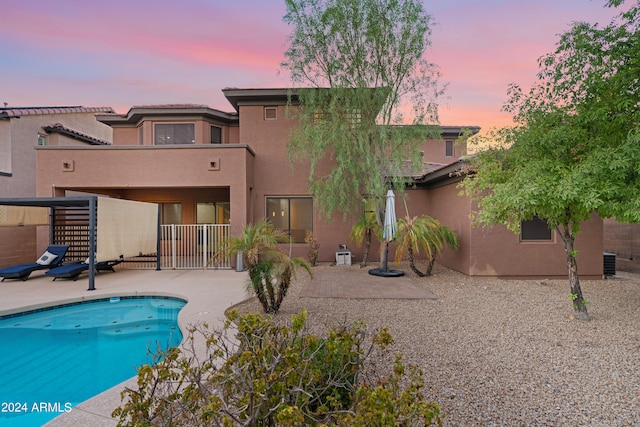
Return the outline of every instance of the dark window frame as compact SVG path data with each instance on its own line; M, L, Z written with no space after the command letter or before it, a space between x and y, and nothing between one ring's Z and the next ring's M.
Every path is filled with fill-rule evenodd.
M521 223L520 242L554 242L554 237L553 231L549 227L547 221L536 216L530 220L522 221Z
M213 144L222 144L222 127L215 125L211 125L210 128L210 143ZM215 133L214 131L215 128Z
M195 144L195 123L191 122L174 122L170 123L153 123L153 130L154 132L153 137L154 145L191 145ZM172 132L166 132L168 131L160 132L158 131L158 127L162 127L163 126L182 126L191 126L191 133L192 139L188 142L182 142L180 137L176 137L176 129L174 128ZM158 140L162 135L164 132L165 143ZM171 137L167 136L170 133L171 133L173 139L171 141ZM165 142L168 137L169 142Z
M313 233L314 227L314 212L313 197L303 196L267 196L265 199L265 218L268 220L278 214L274 211L269 214L269 201L286 201L287 224L287 228L278 227L281 229L291 237L293 237L293 243L305 243L306 231L309 231ZM309 229L305 228L305 236L300 235L296 236L292 235L291 220L291 200L306 200L310 202L310 218L304 218L309 220L310 225ZM277 227L277 224L273 225Z
M445 157L454 157L455 151L454 141L452 140L445 140Z

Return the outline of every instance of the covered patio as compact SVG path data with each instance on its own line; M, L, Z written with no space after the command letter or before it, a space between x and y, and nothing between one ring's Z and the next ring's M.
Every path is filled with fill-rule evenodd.
M67 255L67 262L79 262L83 260L90 265L94 265L98 262L119 259L141 255L155 254L158 270L160 249L159 210L156 204L92 196L73 197L27 198L0 198L0 226L49 226L48 244L68 244L70 248ZM95 268L89 268L89 291L95 290Z

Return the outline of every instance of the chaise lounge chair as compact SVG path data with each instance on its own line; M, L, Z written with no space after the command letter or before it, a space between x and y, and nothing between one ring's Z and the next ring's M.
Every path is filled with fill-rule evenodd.
M44 253L35 263L15 265L0 269L0 276L3 282L6 279L18 279L25 281L29 278L30 274L34 271L54 268L60 265L70 245L49 245Z
M54 277L54 281L59 278L70 279L76 281L82 272L89 270L89 263L83 262L68 264L57 267L45 272L46 275ZM96 263L96 271L108 271L115 272L114 266L122 262L122 260L115 260L113 261L104 261Z

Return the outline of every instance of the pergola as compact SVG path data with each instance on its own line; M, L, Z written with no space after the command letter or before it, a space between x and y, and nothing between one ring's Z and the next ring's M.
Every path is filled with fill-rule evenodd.
M56 209L75 208L84 208L88 210L88 260L90 266L94 266L97 261L103 261L107 259L97 259L98 255L107 256L115 251L129 251L129 253L120 252L117 256L124 257L136 256L140 252L131 252L131 249L122 249L123 245L113 248L123 239L129 239L136 244L136 225L143 224L147 227L137 227L138 229L146 228L147 234L147 248L149 244L149 226L155 226L155 248L157 256L156 269L160 270L160 225L158 205L154 204L93 196L79 196L75 197L9 198L0 198L0 206L10 206L28 208L49 208L49 215L45 223L35 215L30 218L26 214L22 223L4 223L0 215L0 226L49 225L49 243L54 244L54 216ZM116 203L127 208L111 209L102 212L101 216L108 217L112 227L120 223L132 221L135 229L118 230L121 232L100 240L102 248L98 246L98 212L101 201L106 207ZM89 268L89 284L88 291L95 290L95 268ZM140 221L136 224L136 207L141 207L145 210L140 211L138 216ZM150 213L155 206L155 214L153 218L149 219ZM111 247L104 247L111 242Z

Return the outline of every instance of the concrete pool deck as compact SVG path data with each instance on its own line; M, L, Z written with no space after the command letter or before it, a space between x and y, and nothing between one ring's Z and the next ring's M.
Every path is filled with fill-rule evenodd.
M184 333L186 326L203 323L208 323L211 328L220 328L224 321L224 312L231 306L247 299L245 284L247 279L246 273L239 273L232 270L121 270L114 273L107 272L96 275L96 290L87 292L88 284L87 274L82 276L76 281L62 280L54 280L40 272L34 272L29 280L25 281L8 280L0 283L0 316L48 306L114 296L149 295L167 295L186 299L189 303L181 310L178 321ZM132 378L76 406L70 412L60 415L45 425L52 427L62 426L67 427L79 426L112 427L118 423L111 416L111 412L121 404L120 393L127 384L135 385L135 379Z

